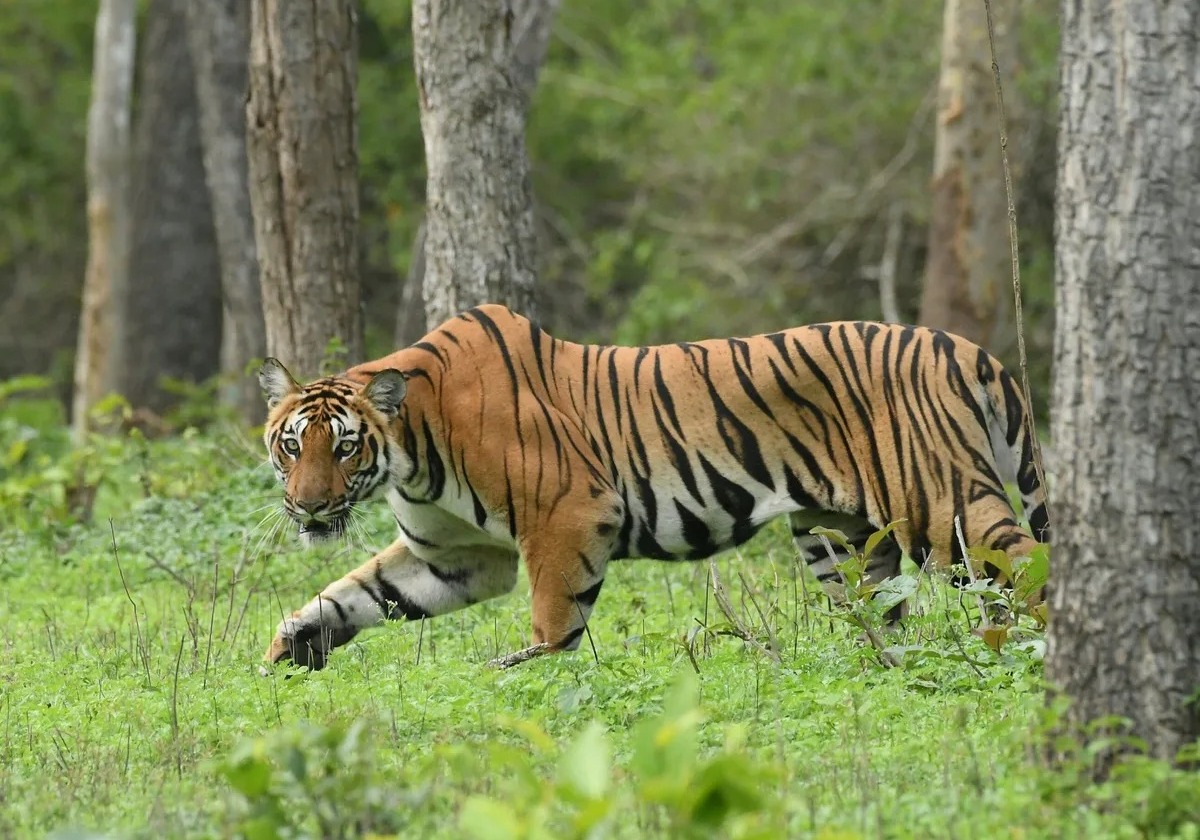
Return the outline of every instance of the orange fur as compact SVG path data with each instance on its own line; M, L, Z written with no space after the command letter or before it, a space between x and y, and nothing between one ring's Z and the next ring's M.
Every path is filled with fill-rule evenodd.
M283 624L267 656L272 662L295 655L295 640L310 630L323 597L339 613L358 587L386 618L393 595L405 615L434 615L500 593L513 577L517 552L526 560L533 596L533 642L554 649L575 647L598 594L607 562L624 557L696 559L744 541L768 520L789 513L801 552L821 577L832 569L806 532L816 523L846 528L860 542L872 530L901 519L873 574L896 574L900 551L945 562L958 557L952 525L960 517L968 545L1000 548L1015 556L1028 553L1035 538L1020 526L1001 482L1016 480L1038 536L1045 537L1044 495L1033 471L1024 405L1007 371L977 346L947 333L917 327L851 322L807 326L767 335L640 348L580 345L553 338L523 317L491 304L453 318L410 347L350 369L341 378L285 389L268 422L268 446L305 392L371 387L388 371L401 371L408 387L396 404L347 396L344 402L371 424L387 423L388 494L402 532L366 584L340 581ZM338 493L340 465L314 425L303 463L287 477L289 494Z

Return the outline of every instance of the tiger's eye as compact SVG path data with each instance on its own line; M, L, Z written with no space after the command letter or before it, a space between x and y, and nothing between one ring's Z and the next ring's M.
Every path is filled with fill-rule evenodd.
M336 452L339 456L346 457L350 456L356 451L357 447L356 442L349 440L343 440L336 446Z
M299 443L294 438L285 438L282 442L282 447L286 453L293 456L299 453L300 449Z

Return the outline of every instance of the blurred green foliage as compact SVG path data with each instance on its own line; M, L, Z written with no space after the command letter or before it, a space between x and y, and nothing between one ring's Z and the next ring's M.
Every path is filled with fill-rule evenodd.
M751 332L822 319L880 316L876 280L888 217L897 207L904 226L896 265L902 318L915 319L924 259L942 0L865 0L828 4L772 0L658 0L633 6L617 0L566 1L561 5L528 127L542 245L542 318L550 329L579 340L643 342ZM66 384L86 249L83 158L95 3L82 0L4 0L0 23L0 376L38 371ZM361 238L370 352L390 350L400 288L423 209L423 150L412 61L410 3L361 0L360 108ZM1038 403L1043 406L1050 348L1056 58L1057 36L1053 5L1026 2L1019 35L1023 60L1005 71L1012 120L1010 148L1018 171L1029 335Z

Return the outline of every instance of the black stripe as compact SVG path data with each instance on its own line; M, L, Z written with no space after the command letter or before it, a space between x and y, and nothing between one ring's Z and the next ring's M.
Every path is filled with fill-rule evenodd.
M718 431L728 451L755 481L770 489L774 490L774 482L764 460L758 439L753 432L724 402L709 374L706 355L704 380L716 417Z
M1049 542L1050 538L1050 533L1048 515L1046 504L1039 504L1031 511L1027 511L1027 515L1034 538L1040 542Z
M595 566L585 553L579 552L577 556L581 564L590 576L594 577L596 573Z
M384 578L381 569L377 568L375 575L375 580L384 601L389 605L393 605L390 610L385 607L385 616L390 619L395 617L399 614L410 620L416 620L432 617L432 616L405 596L399 589Z
M846 391L862 425L876 480L877 501L886 522L891 516L890 504L892 496L889 491L887 479L878 444L874 434L875 429L870 407L866 401L865 387L859 374L855 350L850 346L846 329L838 329L844 355L840 355L834 346L829 332L824 332L824 343L846 387Z
M476 526L483 530L486 523L487 517L487 513L483 505L481 500L470 481L464 469L463 476L472 501L474 515Z
M407 539L411 542L424 547L437 548L436 544L417 536L411 532L397 519L397 524L400 530Z
M320 595L319 598L320 601L329 603L334 609L337 614L339 619L344 623L347 621L347 615L343 606L335 599L329 596L324 595Z
M424 341L420 341L412 345L412 349L420 350L428 353L434 356L442 367L445 368L448 366L448 361L440 349L431 343Z
M476 319L493 341L497 348L505 364L509 377L514 407L518 398L518 388L519 384L513 361L512 355L501 331L495 322L478 308L473 308L466 313Z
M674 503L682 525L682 533L684 538L693 550L688 555L689 559L702 559L710 556L720 550L712 538L711 532L707 524L698 516L691 511L679 500L675 498Z
M425 463L428 474L428 497L431 501L440 498L444 490L446 478L445 466L435 444L432 430L428 422L422 420L426 448L425 455Z
M688 453L664 423L658 400L652 397L650 403L661 439L665 442L672 465L682 480L687 490L697 502L704 503L698 483L691 465Z
M575 600L579 603L589 607L594 606L605 580L602 578L593 585L575 596Z
M1012 518L1005 517L994 522L990 525L980 537L978 541L979 545L986 547L1005 548L1014 541L1018 541L1022 538L1020 534L1009 534L1010 538L1005 545L995 544L990 543L989 539L993 533L999 529L1004 528L1019 529L1018 523Z
M785 487L789 497L795 502L805 508L827 508L806 491L798 477L789 466L784 464L784 471Z
M428 562L424 565L426 565L430 573L441 582L448 585L457 584L465 584L471 575L470 569L445 569Z
M636 356L633 368L633 384L635 393L640 393L640 369L649 352L649 348L645 347L639 347Z
M578 640L582 636L584 629L582 626L571 631L559 642L558 647L563 648L568 648Z
M654 381L655 395L661 403L667 418L671 423L679 439L686 442L686 437L675 409L674 400L663 377L661 368L662 352L656 352L654 366Z
M548 379L541 344L543 333L539 326L535 323L531 321L529 325L530 341L539 376L544 387L548 387Z
M516 537L516 520L513 490L506 462L505 467L506 506L507 510L508 527L510 535L514 538Z
M729 339L728 341L731 352L732 366L739 383L744 391L763 414L774 422L775 416L758 390L748 373L750 367L749 358L749 349L747 343L738 339ZM747 360L744 369L742 363L738 358L738 350L742 350Z
M773 344L779 354L794 376L798 371L787 352L787 334L779 332L763 336Z
M697 458L712 488L716 503L733 518L732 540L734 544L742 544L758 529L751 521L755 500L754 496L741 485L724 477L704 455L700 454Z
M620 394L620 379L616 364L616 357L618 348L614 347L610 349L608 364L608 376L613 406L613 412L616 418L617 436L622 436L622 418Z

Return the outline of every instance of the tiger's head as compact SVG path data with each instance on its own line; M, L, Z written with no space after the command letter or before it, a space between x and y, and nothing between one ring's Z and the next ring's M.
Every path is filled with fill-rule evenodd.
M307 545L337 536L345 530L352 508L388 482L399 461L399 448L387 431L389 421L396 417L406 392L405 375L391 368L376 373L364 386L346 379L326 378L301 386L277 359L267 357L257 375L266 396L269 412L263 436L272 466L284 489L284 510L298 525L301 538Z

